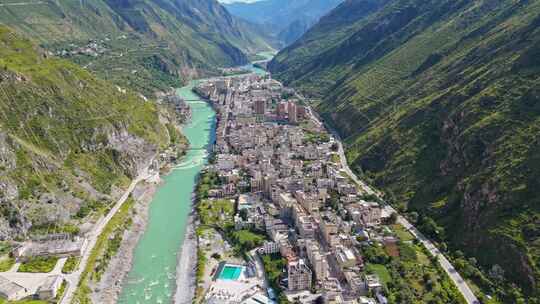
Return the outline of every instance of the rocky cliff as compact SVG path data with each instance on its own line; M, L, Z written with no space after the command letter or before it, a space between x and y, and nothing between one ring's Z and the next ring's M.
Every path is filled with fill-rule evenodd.
M77 233L81 224L106 211L130 181L148 167L159 150L169 145L170 137L164 124L160 123L160 112L155 103L143 99L137 94L99 79L73 63L53 57L2 25L0 29L0 118L0 197L0 238L9 239L43 235L51 233Z

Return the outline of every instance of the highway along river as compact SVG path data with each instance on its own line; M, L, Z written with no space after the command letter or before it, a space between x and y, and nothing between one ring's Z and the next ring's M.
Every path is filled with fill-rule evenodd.
M193 81L188 85L177 90L179 96L185 99L192 109L192 118L182 129L183 134L189 139L190 149L179 164L167 175L163 177L164 183L160 185L149 207L149 215L146 230L136 246L132 267L123 285L122 291L117 302L122 304L153 303L172 303L176 284L175 276L178 257L178 252L182 252L182 247L192 206L191 201L197 175L207 162L209 144L213 144L215 135L215 113L209 105L192 92L193 87L198 81ZM264 71L250 64L243 67L262 75ZM262 53L266 57L271 58L271 53Z

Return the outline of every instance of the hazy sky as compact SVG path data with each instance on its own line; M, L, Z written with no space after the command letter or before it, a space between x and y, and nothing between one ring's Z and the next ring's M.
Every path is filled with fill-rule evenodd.
M218 0L219 2L226 3L241 2L252 2L261 1L259 0Z

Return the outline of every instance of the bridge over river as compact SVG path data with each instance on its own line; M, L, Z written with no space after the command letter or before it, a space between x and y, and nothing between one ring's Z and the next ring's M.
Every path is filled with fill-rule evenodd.
M208 160L208 152L214 142L215 134L215 113L210 105L192 92L192 88L199 81L191 81L188 85L178 90L178 94L189 106L196 105L196 111L192 111L192 116L189 122L182 128L182 132L187 138L191 146L182 160L182 164L176 167L168 175L163 177L165 182L159 187L150 205L147 227L134 252L132 268L123 284L123 288L118 300L119 304L146 303L172 303L176 289L176 303L191 303L191 298L194 291L189 283L189 276L194 274L190 270L180 271L177 279L177 265L183 265L186 248L182 248L192 207L192 193L194 189L197 176ZM249 65L245 67L250 69L255 73L262 74L266 72ZM196 250L196 248L188 248L188 250Z
M118 303L130 304L135 303L171 303L174 294L176 283L176 268L178 260L178 253L184 241L188 217L191 211L192 193L195 186L196 177L207 162L208 152L214 142L215 128L215 113L209 104L198 98L191 90L193 83L178 90L178 94L189 104L197 104L197 111L193 111L191 119L182 129L182 133L186 136L191 146L181 161L184 165L179 165L163 178L165 183L159 187L150 205L148 224L145 232L138 243L134 253L133 266L124 284ZM186 292L185 297L191 296Z

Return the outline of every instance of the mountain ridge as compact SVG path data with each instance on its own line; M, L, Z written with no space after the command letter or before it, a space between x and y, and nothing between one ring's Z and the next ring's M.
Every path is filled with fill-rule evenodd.
M343 0L296 0L292 1L286 0L263 0L249 3L241 2L227 3L223 5L234 15L254 23L262 25L285 45L291 44L322 16L339 4Z
M61 2L50 0L43 0L39 4L22 6L5 6L0 11L0 22L9 26L39 42L43 47L54 52L70 50L72 45L82 48L90 42L98 42L106 52L92 58L93 55L71 55L67 57L108 79L122 86L130 86L149 95L158 90L163 90L200 74L217 74L219 67L242 65L248 62L248 54L269 49L269 45L244 22L232 16L216 0L160 0L156 1L138 0L84 0L76 2ZM111 64L114 68L114 77L110 77Z
M537 188L538 160L534 151L538 151L539 126L538 111L539 64L537 58L539 43L540 5L534 1L349 1L343 3L323 18L301 38L278 54L268 66L275 77L301 89L316 100L316 109L338 129L345 139L349 163L368 180L385 190L387 198L410 212L417 212L423 217L418 224L431 237L478 260L488 275L479 276L474 280L509 304L526 299L532 304L538 298L537 285L540 278L538 237L539 197L531 190ZM503 266L507 287L500 287L488 273L497 265ZM436 230L427 219L436 219Z
M0 199L1 205L0 238L10 240L40 235L46 231L59 233L78 234L79 225L87 221L88 211L104 212L125 186L154 161L158 151L170 146L180 145L172 139L182 137L177 129L178 119L173 112L158 107L154 102L145 100L136 92L124 89L97 78L77 65L68 61L49 56L46 52L5 26L0 26L0 160L3 169L0 178Z

